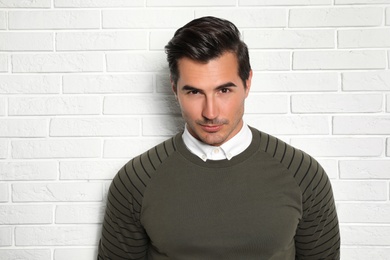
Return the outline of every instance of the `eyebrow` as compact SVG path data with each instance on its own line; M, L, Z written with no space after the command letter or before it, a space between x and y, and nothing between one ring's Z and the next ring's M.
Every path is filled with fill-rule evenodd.
M216 89L216 90L225 88L230 87L238 87L232 82L228 82L226 83L225 83L214 88ZM185 91L190 91L195 90L200 91L202 90L193 86L188 85L184 85L181 89Z

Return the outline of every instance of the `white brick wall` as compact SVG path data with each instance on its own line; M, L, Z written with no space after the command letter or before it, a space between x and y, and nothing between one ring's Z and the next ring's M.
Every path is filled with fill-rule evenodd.
M230 19L239 27L249 47L254 75L251 93L247 100L245 120L251 125L275 135L308 152L319 160L332 180L342 231L342 260L390 259L390 4L389 0L151 0L41 0L29 1L1 0L0 5L0 259L57 260L96 260L96 247L100 232L106 194L111 178L126 161L179 131L183 127L179 109L170 91L167 65L163 48L176 29L193 18L209 15Z

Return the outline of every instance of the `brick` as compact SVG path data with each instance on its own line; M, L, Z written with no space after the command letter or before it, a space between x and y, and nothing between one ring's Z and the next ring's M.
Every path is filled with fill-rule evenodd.
M172 88L169 75L166 73L164 74L157 74L156 77L156 88L158 93L162 93L171 94L172 92Z
M390 112L390 95L386 95L387 102L386 107L387 107L386 111L389 112Z
M88 115L96 115L101 113L101 101L100 97L92 96L66 96L62 97L58 96L53 96L47 97L41 96L43 97L15 97L9 98L9 115L75 115L79 114Z
M255 73L252 80L251 92L290 92L307 91L311 92L326 91L337 91L339 83L339 77L337 73L297 73L293 72L291 73Z
M62 10L34 11L28 10L30 11L9 11L9 29L42 29L44 30L49 29L100 29L100 11L96 10Z
M137 118L53 118L50 123L50 136L118 136L136 136L140 134L139 127L140 129L140 120Z
M286 51L261 52L257 51L250 51L250 56L251 66L254 71L283 71L290 70L291 57L291 53Z
M174 0L168 1L152 0L148 0L147 2L147 6L156 7L175 7L179 6L181 7L202 6L209 6L213 7L222 6L236 6L236 1L234 0L215 0L211 1L205 0L195 0L197 1L191 0Z
M110 72L157 72L166 71L167 65L166 56L164 52L144 52L142 53L110 53L106 54L107 64L107 70Z
M248 124L265 132L275 135L302 135L311 134L322 135L326 135L330 133L329 119L325 116L294 116L278 115L266 116L253 115L249 116L245 116L245 120Z
M24 1L6 0L2 0L0 3L0 8L50 8L51 6L51 0L44 0Z
M6 12L2 11L0 11L0 29L6 29L7 27L7 23Z
M337 201L384 201L388 198L387 191L387 185L385 181L332 181L332 186L336 202Z
M56 50L62 51L97 50L133 50L146 49L147 45L147 33L143 31L116 31L114 32L67 32L62 33L60 32L56 34Z
M99 158L101 154L101 144L100 140L96 139L46 139L44 140L18 140L12 141L12 157L16 159L17 158L23 158L27 159L38 158Z
M338 179L339 174L338 171L338 167L337 160L331 159L319 159L317 160L324 169L331 180L336 179Z
M7 72L8 70L8 56L5 54L0 54L0 72Z
M337 5L338 4L344 5L345 4L389 4L390 2L390 0L335 0L335 4Z
M119 170L128 160L103 160L99 159L99 161L73 161L75 160L67 161L60 161L60 179L63 180L111 180L114 176Z
M382 138L355 138L351 137L339 138L334 137L330 138L320 137L322 138L311 138L292 138L291 143L292 145L301 149L307 152L313 156L324 157L353 157L357 156L362 157L378 157L383 155L384 149L384 142Z
M0 75L0 94L41 94L60 93L61 83L60 77L52 75Z
M11 161L9 162L0 162L0 180L7 180L5 181L14 180L53 180L57 179L58 175L58 170L57 163L53 161L25 162L27 161L15 162Z
M386 224L390 223L390 218L387 216L390 216L390 204L378 203L339 203L337 207L338 216L342 221L342 223L375 223L382 224L386 223Z
M51 33L38 33L36 32L32 33L28 32L24 33L14 32L0 32L0 51L49 51L53 50L53 38Z
M8 158L7 157L8 153L8 141L4 139L0 139L0 159Z
M7 100L5 98L1 98L0 96L0 116L4 116L6 113L6 108L7 102L6 104Z
M150 46L149 46L151 50L164 50L165 45L170 41L173 36L175 31L173 30L160 30L156 31L151 31L149 36Z
M9 195L8 184L4 183L0 183L0 202L8 202L9 198Z
M355 226L349 225L347 226L341 226L340 229L341 237L343 237L343 244L346 245L361 246L359 245L382 246L387 246L390 242L390 235L389 237L390 230L390 226L365 226L359 225Z
M58 8L59 7L65 7L86 8L91 7L89 8L110 7L143 7L144 5L144 0L134 0L130 1L126 0L54 0L54 6ZM84 258L79 258L82 259Z
M338 30L338 47L341 48L386 48L390 47L390 29L384 28L378 29L365 29L343 30Z
M47 120L43 119L0 119L0 137L43 137L47 135Z
M162 117L158 117L151 117L143 118L142 121L142 135L145 136L172 136L185 128L183 128L184 124L184 121L181 116L177 116L175 117L171 116L167 117L166 116Z
M130 159L142 153L160 143L166 140L168 138L136 138L134 139L111 139L105 140L104 145L104 151L103 158L126 158Z
M179 28L193 19L193 11L189 9L181 9L179 13L176 9L131 9L127 10L102 10L103 24L103 29L112 28L175 28Z
M256 94L252 93L247 97L245 104L245 108L246 114L284 114L288 112L289 106L289 101L287 96L283 95L272 95Z
M390 52L389 50L387 54L388 55L389 67L390 65ZM390 10L390 9L389 8L389 10Z
M383 9L379 7L366 7L362 8L340 7L334 7L330 8L299 8L290 10L289 25L291 27L332 27L367 26L381 26L383 21Z
M49 53L47 54L16 54L12 55L12 70L14 73L45 72L67 72L65 73L74 72L99 72L103 71L104 62L103 61L103 54L99 53Z
M0 205L0 224L6 225L13 224L49 224L53 222L53 206L49 205Z
M94 225L82 226L78 225L76 226L46 226L24 227L17 227L15 230L15 240L17 246L89 246L93 246L97 245L98 239L100 236L100 228Z
M388 135L390 132L390 116L381 116L378 115L374 116L338 116L334 117L333 122L333 134L359 135Z
M362 72L363 71L357 72L346 72L342 73L342 87L344 91L390 91L390 71L386 70L381 71L372 71L366 72L368 71Z
M67 248L63 249L55 249L54 254L55 260L60 260L79 259L97 259L97 251L96 249L84 248Z
M81 205L58 205L55 212L56 218L55 220L56 224L85 224L83 223L92 224L97 224L102 223L104 216L105 210L105 206L100 205L88 204Z
M364 50L344 51L297 51L293 53L293 70L322 70L363 69L386 69L386 55L383 51L379 50Z
M292 95L292 112L295 113L366 113L381 112L383 109L383 96L380 94L316 94L298 95Z
M239 0L239 5L244 6L252 6L250 5L259 6L275 6L296 5L329 5L333 2L330 0Z
M234 23L237 27L242 28L270 28L287 27L287 10L283 9L250 9L246 8L242 9L238 8L232 9L215 9L195 10L195 17L197 18L210 15L226 19Z
M24 259L33 260L51 260L51 250L49 249L0 249L0 257L1 259L14 260Z
M386 25L390 25L390 8L386 8Z
M341 251L341 259L359 260L376 259L386 259L390 254L390 248L371 246L365 246L364 248L362 247L344 247Z
M178 105L173 95L152 95L138 96L132 95L134 96L107 96L104 100L104 114L110 115L119 114L137 115L162 114L180 114Z
M11 227L0 227L0 246L11 246L12 244L12 231Z
M100 183L69 183L71 182L57 183L49 182L47 183L17 183L12 185L12 200L15 202L83 202L102 201L102 188Z
M388 179L390 170L390 161L386 160L343 160L339 162L340 172L340 178L347 179Z
M64 93L83 93L87 94L96 93L149 93L153 92L154 88L153 75L145 74L106 74L104 75L67 75L63 76L63 89Z
M314 48L335 48L335 32L333 29L317 30L296 30L276 29L274 30L245 30L243 34L244 36L244 40L250 49L287 49Z
M390 157L390 138L388 138L387 140L387 144L386 147L387 145L386 156L389 157Z

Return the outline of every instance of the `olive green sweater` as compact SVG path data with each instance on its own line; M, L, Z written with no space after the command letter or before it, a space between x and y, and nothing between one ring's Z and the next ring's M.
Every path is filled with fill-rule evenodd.
M189 260L209 260L314 259L339 259L340 240L337 216L330 182L322 167L310 156L271 136L251 128L253 135L252 143L245 151L229 160L203 161L189 151L184 144L180 133L128 162L115 177L110 187L98 256L99 260L139 259L160 260L166 259Z

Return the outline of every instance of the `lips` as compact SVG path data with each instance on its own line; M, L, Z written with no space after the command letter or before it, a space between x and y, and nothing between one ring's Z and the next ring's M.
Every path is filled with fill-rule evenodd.
M223 125L201 125L201 128L206 132L212 133L217 132L220 130L221 130L221 129Z

